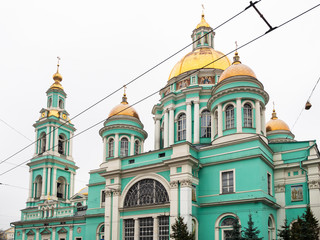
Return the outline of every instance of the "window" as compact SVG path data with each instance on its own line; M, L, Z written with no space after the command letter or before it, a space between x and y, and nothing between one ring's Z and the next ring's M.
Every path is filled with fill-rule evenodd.
M40 135L40 154L44 153L46 150L46 133L42 132Z
M65 155L65 151L66 147L65 144L66 146L66 137L64 135L60 134L59 136L58 143L58 152L63 155Z
M59 99L59 108L62 109L64 108L64 103L62 99Z
M244 127L252 128L252 108L250 104L246 103L246 105L245 103L243 109L244 117Z
M108 147L108 157L114 157L114 140L112 138L109 140Z
M230 240L234 239L232 237L232 227L235 220L233 217L227 217L223 219L221 223L222 235L222 239L225 240Z
M41 195L42 187L42 176L38 175L35 180L34 187L34 197L35 199L39 199Z
M61 199L65 199L66 197L65 195L66 181L63 177L59 177L57 181L57 197Z
M162 216L158 218L158 224L159 228L158 230L159 234L159 238L157 239L162 240L169 240L169 217L167 216Z
M197 46L201 45L201 33L200 33L198 34L197 35Z
M140 145L138 140L135 141L134 150L134 154L136 154L134 155L139 154L139 149Z
M152 240L153 238L153 218L149 217L150 218L143 218L139 219L139 232L140 240Z
M209 111L207 110L206 110L201 113L201 137L204 138L210 138L211 136L211 115Z
M230 193L234 192L234 171L233 170L229 171L221 172L221 192L222 194L226 193Z
M124 239L127 240L134 240L134 219L128 219L124 220Z
M185 140L186 138L186 116L185 114L181 114L178 118L178 129L177 131L178 141Z
M214 126L215 132L214 130L214 135L217 135L218 133L218 112L216 111L214 115Z
M229 129L234 128L234 109L233 105L228 105L226 108L225 112L226 118L226 129Z
M105 239L104 236L105 229L104 225L103 225L99 228L98 233L99 240L101 239Z
M272 240L275 239L275 229L273 219L272 220L271 216L269 216L268 221L268 240Z
M204 32L205 36L204 37L204 44L208 45L208 33L206 32Z
M120 156L123 157L128 156L128 139L124 137L124 138L121 139L120 152Z
M124 203L124 207L130 207L146 205L161 204L168 203L169 201L168 193L167 192L163 185L159 182L153 179L144 179L134 184L128 191L125 198Z
M52 98L49 98L48 101L48 107L51 107L52 105Z
M105 190L102 190L101 193L101 207L104 207L105 205Z
M267 173L267 180L268 194L271 195L272 195L272 185L271 180L272 182L271 174L269 173Z

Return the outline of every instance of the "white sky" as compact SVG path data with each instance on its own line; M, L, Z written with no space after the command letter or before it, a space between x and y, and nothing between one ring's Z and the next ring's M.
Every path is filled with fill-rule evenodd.
M62 57L60 71L63 77L62 85L68 95L66 108L72 117L84 109L191 42L190 34L200 21L201 3L205 5L206 20L213 28L245 8L250 2L236 0L214 1L169 0L157 1L95 1L72 0L67 1L17 0L0 2L0 31L1 109L0 118L15 128L29 138L34 140L34 129L32 125L39 117L39 111L46 106L46 91L53 82L52 77L56 70L56 56ZM285 121L292 127L320 74L319 62L320 52L320 7L244 48L239 50L241 61L252 68L270 96L270 101L267 107L266 119L271 118L272 102L275 101L278 117ZM234 49L236 40L241 45L268 30L267 26L252 8L233 21L216 30L215 49L226 53ZM97 169L102 160L102 143L98 132L102 124L74 139L74 159L80 168L77 173L75 193L88 183L90 169ZM133 103L164 86L172 68L184 55L191 51L191 47L129 86L127 92L129 103ZM301 1L295 0L264 0L256 5L272 25L276 26L319 3L317 0ZM18 220L27 200L28 190L5 186L0 186L0 228L7 229L10 222ZM297 140L320 140L320 125L318 119L320 115L320 85L311 97L312 109L303 112L293 131ZM107 117L112 107L119 103L122 95L122 91L72 121L79 132L99 121ZM30 142L0 121L0 161L19 150ZM135 107L149 135L145 148L146 152L153 149L153 121L151 113L152 106L160 99L158 94ZM28 167L22 166L0 177L0 182L28 189L29 174ZM0 166L0 173L32 157L35 147L30 147Z

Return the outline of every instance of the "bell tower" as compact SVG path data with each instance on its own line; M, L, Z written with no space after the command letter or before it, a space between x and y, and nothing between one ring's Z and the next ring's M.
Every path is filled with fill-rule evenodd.
M47 91L47 106L41 109L39 118L34 125L35 131L35 138L36 140L34 154L32 160L27 164L30 168L29 191L27 206L35 206L42 203L47 199L56 200L64 202L69 202L70 197L74 194L74 178L77 167L73 159L72 152L72 146L74 131L76 130L70 121L68 112L66 110L66 94L61 84L62 77L59 71L59 64L60 58L58 57L57 71L53 76L54 82Z

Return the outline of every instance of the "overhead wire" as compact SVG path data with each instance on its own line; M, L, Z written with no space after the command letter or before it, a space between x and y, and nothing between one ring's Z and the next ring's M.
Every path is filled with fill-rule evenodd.
M134 82L151 71L158 67L187 48L192 45L200 39L201 39L227 23L243 13L244 12L253 6L261 1L262 0L258 0L251 4L243 10L236 14L219 25L215 28L209 31L205 34L204 35L199 37L193 41L189 44L172 54L168 57L158 63L144 72L117 89L112 92L98 101L88 107L70 119L70 121L76 118L89 110L100 103L113 95L119 91L126 86L127 86ZM0 164L10 159L36 143L39 139L37 139L31 143L6 158L0 162ZM65 125L68 122L66 122L62 124L56 129L58 129ZM51 130L49 133L53 132L55 130Z
M288 20L276 27L271 30L273 31L268 31L264 33L249 41L224 55L217 59L207 64L200 68L193 71L189 74L186 76L189 76L214 63L236 51L256 41L266 35L278 29L296 19L300 17L314 9L320 6L320 4L318 4L313 7ZM173 81L168 87L168 85L150 94L131 105L127 107L116 113L114 114L116 115L129 108L136 105L141 102L160 92L165 89L177 82L177 80ZM77 134L76 134L68 139L69 140L82 134L87 131L104 122L107 119L103 119L87 128ZM9 172L22 165L31 160L32 159L29 159L25 161L12 168L7 170L7 171L1 173L0 176L1 176Z
M32 140L19 131L15 128L13 127L8 123L2 119L0 117L0 121L2 122L7 126L20 135L26 139L32 142L34 140Z

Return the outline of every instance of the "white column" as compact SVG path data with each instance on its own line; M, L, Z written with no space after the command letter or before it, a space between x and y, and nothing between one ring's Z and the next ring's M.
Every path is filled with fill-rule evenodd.
M266 131L265 120L265 109L262 110L262 115L261 113L262 117L261 122L262 120L261 127L264 135L266 135Z
M105 239L108 240L112 240L110 239L111 223L111 193L110 189L106 189L105 194L106 195L105 198Z
M53 151L53 148L57 148L53 146L55 146L55 141L54 143L55 137L54 138L55 134L55 129L54 131L55 127L52 125L51 140L51 151Z
M48 168L48 172L47 183L47 196L50 196L50 192L51 182L51 169L53 168Z
M186 102L186 110L187 108L186 115L186 140L190 142L191 144L192 140L192 125L191 118L192 120L191 115L191 102Z
M256 124L256 132L257 134L261 134L261 121L260 106L260 102L257 100L256 99L255 106Z
M69 192L69 184L66 184L66 199L69 199L70 198L68 194Z
M161 149L160 148L160 118L159 120L156 116L154 119L155 119L155 141L154 146L155 150Z
M44 167L43 170L42 183L41 198L45 196L45 192L46 180L46 167Z
M134 218L134 239L137 240L139 239L139 219L138 218Z
M73 226L70 226L69 229L69 240L73 240Z
M49 132L50 134L50 128L51 127L47 126L46 137L46 147L45 151L51 150L50 149L50 143L49 145L50 140L49 142L50 135Z
M38 144L37 137L38 133L35 129L35 148L34 152L35 156L37 153L37 149L39 142Z
M114 150L114 157L117 158L119 154L118 155L119 149L119 135L117 132L115 135Z
M185 179L186 180L181 180L180 189L180 214L184 219L184 221L187 225L189 231L193 230L192 229L192 185L191 180Z
M58 153L58 128L55 129L55 135L54 133L55 137L55 141L53 147L54 145L54 152Z
M22 230L22 240L25 240L25 230ZM54 238L54 240L55 240L55 239Z
M117 190L113 192L113 198L112 215L112 239L117 240L119 239L120 225L120 221L119 206L120 190Z
M218 107L218 137L221 137L223 134L223 129L222 114L223 114L222 109L222 104L219 104Z
M285 184L283 183L281 184L277 184L277 186L275 186L275 197L277 200L278 205L280 205L280 207L277 211L277 228L280 229L284 222L285 217L286 219L285 208L286 205L285 200Z
M199 112L199 101L195 101L194 104L194 142L195 144L199 144L200 143L200 139L199 122L200 115Z
M36 184L37 183L33 182L33 199L36 195Z
M56 189L57 185L56 180L57 168L55 167L53 167L53 174L52 185L53 183L52 192L52 196L55 196L56 198Z
M168 143L168 129L169 131L168 126L169 128L168 124L169 126L168 121L168 111L166 108L164 118L164 148L165 148L169 146Z
M173 145L174 143L174 109L172 106L169 111L169 146Z
M70 191L72 197L74 194L74 173L71 172L70 179Z
M39 240L39 229L36 229L36 240Z
M106 160L107 155L106 152L107 141L106 137L103 137L103 162L107 161Z
M178 218L178 206L179 208L178 199L178 181L170 181L170 198L171 196L170 203L170 226L171 224L170 230L172 226L172 225L176 224L175 223L176 218Z
M54 226L52 229L52 240L56 240L55 236L56 234L56 229Z
M159 236L158 227L158 217L156 216L154 217L153 218L153 239L159 239L158 234Z
M211 116L211 141L215 140L214 139L214 137L216 133L215 132L215 128L214 123L215 125L214 120L214 113L212 112L210 112Z
M237 133L243 132L242 131L242 113L241 102L241 98L237 98L236 101L236 109L237 117L236 115L237 119Z
M141 141L141 153L145 152L144 151L144 141Z
M74 133L71 133L69 143L70 143L69 156L72 156L73 148L73 141Z
M130 154L131 156L134 155L134 136L132 133L130 141Z
M33 178L33 170L30 169L29 172L29 188L28 201L31 201L32 195L32 186L33 180L32 182Z

